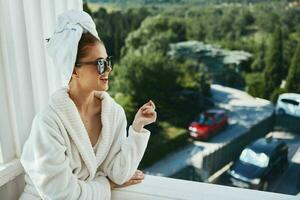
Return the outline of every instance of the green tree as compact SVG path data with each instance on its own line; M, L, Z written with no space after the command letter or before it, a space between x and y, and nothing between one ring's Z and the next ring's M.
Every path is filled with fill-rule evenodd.
M291 66L290 66L288 74L286 83L286 87L287 91L291 92L300 93L300 43L298 43L298 45L293 57Z
M263 40L258 47L257 49L256 47L256 53L254 61L252 63L251 68L253 72L262 72L264 70L265 66L265 62L266 46L264 40Z
M246 74L245 78L246 82L246 89L247 93L251 94L252 96L257 97L264 98L265 94L264 77L262 73L249 73L251 74Z
M130 33L127 38L125 46L122 53L122 58L120 62L120 67L114 81L115 94L120 93L121 101L125 103L124 107L131 106L136 107L140 106L151 98L156 104L160 120L167 121L172 124L184 126L193 118L196 113L200 112L200 104L197 104L197 98L192 99L185 96L181 92L185 89L190 89L198 93L198 88L201 82L200 78L190 64L185 64L175 59L171 59L167 54L170 43L177 42L181 40L185 40L186 34L185 24L183 20L177 18L165 16L155 16L144 20L139 29ZM128 113L128 120L133 117L134 113ZM206 84L203 90L208 90ZM136 102L131 104L129 101ZM202 82L206 81L203 78ZM137 110L135 109L127 109L130 110Z
M236 37L239 37L244 35L247 34L247 27L253 24L255 19L254 18L249 10L244 8L245 9L241 9L236 19L235 18L234 27Z
M169 44L185 40L186 38L185 25L184 20L176 17L170 17L159 15L153 17L149 17L144 20L139 29L130 33L126 39L125 45L122 51L122 55L124 56L129 53L133 52L135 54L145 54L145 52L152 52L161 53L165 56L169 48Z
M113 55L115 60L119 61L121 54L121 50L125 43L125 39L130 32L133 31L139 27L141 23L147 16L151 15L151 12L145 8L141 8L129 9L122 11L117 10L117 11L108 12L105 8L101 7L97 12L93 13L94 20L96 24L97 30L101 39L103 40L106 46L109 55Z
M268 50L266 60L266 67L264 71L265 87L265 96L266 98L270 98L273 91L280 86L283 76L282 78L283 60L283 45L281 28L277 27L275 32L273 33Z
M87 3L83 3L83 10L92 16L92 12L90 8L89 8Z
M177 82L178 73L177 68L170 60L160 54L149 52L140 56L129 53L121 60L120 67L117 77L115 78L116 82L116 90L124 95L127 100L130 96L134 104L127 101L125 107L129 106L133 106L136 108L130 110L134 110L151 99L155 102L161 120L165 120L174 117L172 113L174 109L174 101L172 101L176 92L180 90L180 86ZM128 120L132 120L135 113L128 113Z
M263 4L262 6L257 7L257 9L255 17L256 17L255 20L256 21L259 28L264 31L268 33L271 33L275 31L276 29L276 25L280 23L280 19L279 15L280 13L279 9L275 9L276 7L267 4Z

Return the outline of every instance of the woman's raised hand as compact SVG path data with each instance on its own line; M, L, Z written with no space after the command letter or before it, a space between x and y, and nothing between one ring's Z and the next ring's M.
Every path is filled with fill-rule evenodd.
M133 129L138 132L141 132L143 128L143 127L156 121L157 115L156 111L155 110L155 104L150 99L150 101L143 105L137 112L135 116L134 120L132 124Z

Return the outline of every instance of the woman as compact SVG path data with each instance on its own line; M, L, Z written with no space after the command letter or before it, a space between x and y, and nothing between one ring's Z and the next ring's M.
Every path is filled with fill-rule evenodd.
M145 150L150 134L151 133L143 127L156 121L155 105L151 100L142 106L137 112L134 120L129 129L127 138L125 111L105 92L108 88L108 79L113 67L104 45L97 33L94 23L89 15L82 11L67 11L58 17L58 25L53 36L49 40L47 49L55 65L60 68L64 87L58 90L51 96L49 105L34 118L30 135L24 146L21 158L21 162L24 168L26 185L20 199L24 200L45 199L61 199L65 200L74 199L110 199L111 189L139 183L144 179L143 173L137 169Z

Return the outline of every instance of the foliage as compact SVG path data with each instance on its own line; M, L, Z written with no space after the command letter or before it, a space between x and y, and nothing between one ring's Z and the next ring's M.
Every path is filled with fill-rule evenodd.
M286 90L290 92L299 93L300 93L300 43L298 43L298 45L297 49L294 54L292 61L291 67L290 67L286 83Z
M126 55L128 53L132 52L135 54L139 54L143 55L146 52L156 52L157 54L161 53L165 55L169 47L169 44L172 43L185 40L185 29L184 20L179 18L170 18L158 15L153 17L145 19L139 29L129 34L126 40L126 44L123 50L122 55Z
M257 97L264 98L265 94L265 87L264 78L262 73L247 73L249 74L245 74L245 78L247 87L246 88L246 92L250 94L255 97Z
M277 100L280 94L286 93L288 91L284 88L278 88L274 90L271 96L271 99L270 97L271 102L276 103Z
M300 26L298 22L300 18L299 8L287 6L288 1L262 0L177 0L133 0L130 7L123 4L129 5L128 1L112 0L103 0L104 3L121 3L120 9L109 12L102 6L97 12L92 13L97 26L100 37L104 40L109 54L116 57L117 64L113 74L113 79L110 91L114 97L125 109L130 124L138 107L151 99L157 104L158 123L149 127L154 134L150 139L145 158L141 161L143 166L148 166L156 159L160 159L169 152L187 143L187 137L184 133L187 125L201 110L205 109L204 99L209 96L211 76L202 64L182 58L170 59L167 54L170 43L192 40L202 41L206 44L220 45L220 48L226 48L230 50L243 50L253 54L253 59L239 66L227 66L214 71L217 80L226 82L228 86L242 87L253 96L276 99L279 94L286 91L299 92L299 49L295 54L296 46L296 41L300 41ZM279 89L280 82L286 78L288 72L287 89ZM171 132L178 133L178 135L169 137ZM142 7L137 5L149 5ZM174 2L180 4L175 6Z
M199 96L188 97L180 91L187 90L195 91L195 93L202 92L207 94L210 88L205 79L200 80L200 73L195 70L189 63L181 62L177 60L170 59L167 54L170 43L177 42L185 39L186 35L184 21L179 18L171 18L159 15L151 18L148 18L142 23L140 28L128 35L125 46L122 52L121 66L114 82L116 91L130 96L135 103L136 109L150 99L156 103L159 120L166 121L180 126L184 126L197 114L205 107L199 101ZM135 113L128 113L130 121Z
M106 3L111 3L135 5L137 4L142 5L149 5L147 4L154 5L161 5L168 4L166 5L181 4L201 5L203 5L219 4L230 3L238 3L242 4L257 3L261 3L262 1L262 0L208 0L160 0L89 0L89 2ZM263 0L263 3L264 2L268 3L277 2L289 2L289 0ZM82 1L87 3L87 0Z
M109 55L113 55L117 62L120 58L121 50L125 43L125 39L130 32L138 28L143 20L147 17L151 15L151 10L142 7L133 9L128 9L124 11L118 11L120 10L114 11L109 13L105 8L101 7L98 11L93 13L92 15L96 24L97 30L101 39L103 40L107 48Z
M88 13L88 14L92 16L92 12L90 8L89 8L87 3L83 3L83 10Z
M296 43L300 37L300 27L296 20L300 18L300 11L296 8L287 8L286 1L280 1L269 3L261 2L250 6L237 4L215 6L215 3L221 3L221 1L210 2L204 6L189 6L190 1L182 1L182 6L176 6L170 2L173 6L163 7L129 7L123 10L108 12L104 8L100 8L97 12L93 13L101 37L106 44L109 54L115 55L117 63L122 58L129 54L133 57L137 55L141 56L147 54L146 52L159 52L164 58L170 43L181 41L194 40L202 41L206 43L219 44L223 48L227 48L231 50L243 50L252 53L254 56L252 61L246 66L241 66L241 71L237 72L233 70L229 73L225 70L221 70L216 74L220 80L225 80L230 82L225 85L243 87L243 82L241 73L254 73L264 71L266 82L265 98L270 98L274 90L279 87L281 80L285 79L296 47ZM192 88L197 87L197 83L191 80L197 76L201 76L201 72L192 77L186 74L180 77L178 83L181 87ZM282 39L275 43L276 24L280 27ZM244 3L248 3L251 1L238 1ZM276 49L278 54L283 56L276 56ZM209 75L204 78L209 80ZM157 1L155 5L160 4Z
M272 37L268 53L266 59L266 67L264 71L265 87L265 97L269 99L271 95L274 90L280 86L281 82L284 77L282 77L283 59L283 55L282 32L280 27L277 27L277 28Z
M254 72L260 72L264 70L266 64L265 62L266 46L264 39L258 46L258 47L255 52L256 54L255 53L255 58L253 62L252 61L251 70Z

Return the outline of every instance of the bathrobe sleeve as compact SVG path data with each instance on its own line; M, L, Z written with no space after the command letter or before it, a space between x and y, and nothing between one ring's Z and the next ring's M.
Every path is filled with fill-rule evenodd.
M79 180L73 173L69 165L69 159L65 154L66 148L64 144L65 141L60 133L58 125L56 125L55 121L46 116L37 115L34 119L30 136L24 146L21 158L21 162L26 172L29 176L42 199L61 200L72 199L89 200L102 200L110 199L111 194L110 185L107 178L100 176L90 181Z
M126 128L127 124L124 110L120 105L118 113L119 119L116 125L117 127L115 135L115 139L113 143L108 156L104 164L104 169L109 178L115 183L120 185L129 180L137 169L140 162L144 154L150 135L150 131L145 129L141 132L136 132L130 125L129 130L128 138Z

